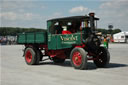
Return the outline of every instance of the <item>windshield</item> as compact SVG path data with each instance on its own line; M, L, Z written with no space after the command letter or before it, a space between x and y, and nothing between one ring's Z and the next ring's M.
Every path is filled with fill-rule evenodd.
M74 33L80 30L81 22L79 21L73 21L71 22L53 22L51 26L50 27L49 32L52 34L61 34L63 30L64 31L71 31L69 32Z

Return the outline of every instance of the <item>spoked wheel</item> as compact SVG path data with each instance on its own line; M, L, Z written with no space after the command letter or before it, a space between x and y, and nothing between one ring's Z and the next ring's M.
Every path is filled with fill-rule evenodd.
M29 47L25 49L25 60L28 65L32 65L39 64L40 58L40 52L37 50L30 47Z
M107 51L109 50L103 47L100 47L98 53L98 59L94 60L95 65L98 67L102 68L103 67L107 67L108 63L109 65L110 57L110 53Z
M83 48L74 48L71 53L70 56L71 61L71 65L76 69L82 69L80 70L84 69L87 69L87 54Z
M82 62L82 54L81 56L80 52L77 51L73 53L73 57L72 58L73 62L76 66L80 66L80 65Z

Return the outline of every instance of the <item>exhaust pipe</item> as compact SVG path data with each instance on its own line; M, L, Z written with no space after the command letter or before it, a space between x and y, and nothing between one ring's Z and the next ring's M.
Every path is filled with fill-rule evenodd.
M94 19L95 13L89 13L90 21L90 26L93 34L94 32L95 34L95 24Z

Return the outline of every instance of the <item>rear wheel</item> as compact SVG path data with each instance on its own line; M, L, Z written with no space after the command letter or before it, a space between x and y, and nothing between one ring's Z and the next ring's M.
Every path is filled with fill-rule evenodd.
M107 48L101 47L100 46L98 53L98 59L94 60L94 62L96 66L101 68L102 67L107 67L108 63L109 65L110 57L110 53L109 53Z
M40 58L40 54L39 50L34 49L34 48L29 47L25 49L25 60L28 65L32 65L39 64Z
M71 65L76 69L82 69L80 70L84 69L87 69L87 54L83 48L74 48L71 52L70 57L71 61Z

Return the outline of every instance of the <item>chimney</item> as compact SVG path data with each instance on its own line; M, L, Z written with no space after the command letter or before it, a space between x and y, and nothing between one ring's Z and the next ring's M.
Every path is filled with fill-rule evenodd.
M94 19L95 13L89 13L90 21L90 26L93 34L94 32L95 34L95 24Z

